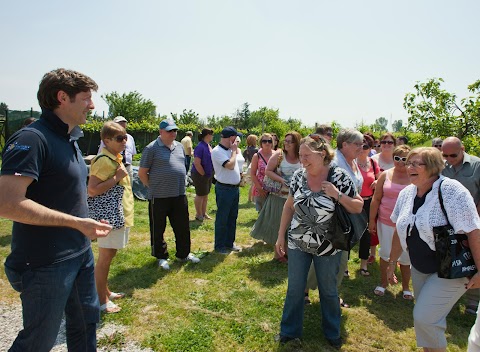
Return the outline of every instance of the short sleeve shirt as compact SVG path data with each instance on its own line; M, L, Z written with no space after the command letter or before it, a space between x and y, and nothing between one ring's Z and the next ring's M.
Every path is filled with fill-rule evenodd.
M192 140L191 139L189 136L185 136L181 141L182 146L183 146L185 154L191 156L191 155L193 152ZM188 153L188 148L190 148L190 154L186 154Z
M213 167L211 154L211 150L209 145L203 141L201 141L194 150L194 157L198 157L201 161L201 164L205 172L205 176L209 177L212 176L213 172ZM192 167L192 172L197 172L197 171L194 164Z
M329 227L335 208L335 203L333 199L328 196L322 191L318 192L314 192L309 189L307 182L305 169L301 168L295 172L292 178L290 186L290 195L293 196L295 210L288 233L288 249L296 249L319 256L327 256L336 254L339 250L333 248L332 243L325 238L325 234ZM357 194L355 185L351 178L345 170L336 166L331 180L334 185L343 193L351 197Z
M455 168L447 162L445 166L446 166L442 172L443 175L450 178L455 179L461 183L464 187L468 189L473 198L476 205L478 205L480 198L480 158L464 153L464 157L463 162L459 167Z
M177 197L185 194L185 179L186 175L184 150L180 142L174 141L171 148L166 145L158 138L145 147L140 163L140 167L149 169L149 185L147 195L148 199L161 198Z
M240 172L237 161L235 163L234 169L231 170L226 168L224 165L228 162L232 154L231 150L224 147L223 145L219 144L212 151L212 161L215 172L215 179L220 182L225 184L236 185L240 183Z

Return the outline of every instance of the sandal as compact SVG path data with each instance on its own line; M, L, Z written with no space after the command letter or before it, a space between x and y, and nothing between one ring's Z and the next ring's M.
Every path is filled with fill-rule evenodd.
M386 288L385 288L381 286L377 286L374 291L374 294L378 296L384 296Z
M306 291L305 293L304 302L305 305L310 305L311 303L310 298L309 300L309 295Z
M195 220L200 221L198 222L203 222L204 219L203 216L195 216Z
M340 307L347 308L351 307L350 306L350 305L345 302L344 301L342 298L339 298L339 301Z
M367 264L372 264L376 261L376 257L372 255L370 255L367 261Z
M111 301L119 299L124 298L126 294L122 292L121 293L111 292L111 294L109 296L109 300Z
M210 215L206 214L204 214L203 217L203 219L212 220L213 219Z
M408 300L410 301L414 299L414 297L411 291L407 290L404 290L403 293L403 299Z
M360 269L360 274L365 277L366 277L370 276L370 274L368 270L366 269Z
M106 303L101 305L100 307L100 311L107 314L117 313L120 312L121 308L117 305L111 301L109 301Z

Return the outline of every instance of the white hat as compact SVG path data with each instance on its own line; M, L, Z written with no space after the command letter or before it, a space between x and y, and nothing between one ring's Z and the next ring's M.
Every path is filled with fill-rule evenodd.
M122 122L128 122L125 117L121 116L116 116L118 117L115 117L113 121L117 123Z

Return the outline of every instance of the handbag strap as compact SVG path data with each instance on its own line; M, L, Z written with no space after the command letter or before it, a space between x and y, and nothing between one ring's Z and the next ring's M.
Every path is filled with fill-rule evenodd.
M443 182L443 180L441 180L439 185L438 192L439 201L441 209L447 221L448 225L451 225L449 221L448 216L445 209L443 199L441 188L441 186Z
M260 152L257 152L257 156L258 155L261 157L265 164L267 164L267 162Z

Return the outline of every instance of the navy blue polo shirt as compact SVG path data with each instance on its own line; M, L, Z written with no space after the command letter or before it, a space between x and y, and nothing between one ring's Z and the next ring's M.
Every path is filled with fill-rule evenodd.
M34 180L27 189L26 197L51 209L83 218L88 217L86 180L87 176L87 169L80 150L76 141L83 134L77 126L68 135L68 125L64 123L50 110L43 110L40 119L22 130L16 132L7 142L2 154L3 159L1 175L20 175L29 177ZM84 253L90 246L90 240L79 231L69 227L57 227L37 226L14 222L12 231L11 254L7 257L5 265L20 271L55 263L76 257Z

